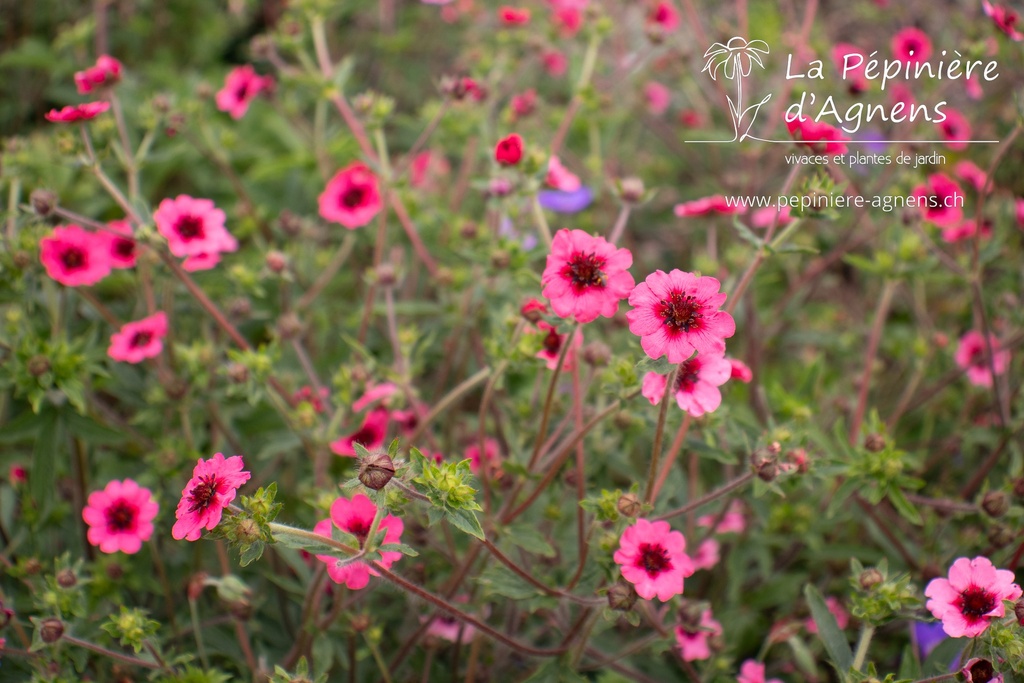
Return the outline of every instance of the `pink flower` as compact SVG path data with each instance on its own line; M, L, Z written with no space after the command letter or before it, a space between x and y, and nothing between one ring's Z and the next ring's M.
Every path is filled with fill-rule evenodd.
M685 552L686 541L682 533L672 530L666 521L651 522L639 517L633 525L625 529L620 539L620 545L612 557L619 566L622 576L634 585L638 595L647 600L656 597L663 602L683 593L685 577L691 576L695 572L692 562Z
M944 110L945 120L936 124L938 127L943 138L947 141L947 145L951 150L958 151L966 149L967 145L965 141L971 139L971 126L967 119L960 113L952 109L947 108Z
M991 387L993 382L992 369L988 360L988 346L982 333L972 330L961 337L954 359L959 367L965 370L970 383L982 387ZM993 353L991 366L994 366L995 373L1001 375L1008 369L1010 362L1010 351L1002 349L998 341L993 335L989 337Z
M848 89L851 94L857 94L865 91L869 88L869 83L865 73L866 69L865 65L867 61L866 52L855 45L844 43L837 43L833 48L831 54L834 62L848 84ZM849 70L846 69L849 64Z
M523 154L523 141L520 135L513 133L500 140L495 147L495 159L499 165L506 166L513 166L518 164L522 158Z
M74 78L79 94L89 94L95 89L115 84L120 80L123 66L118 60L108 55L101 55L94 66L75 73Z
M68 105L59 110L55 109L50 110L45 116L47 120L52 122L69 123L91 120L100 114L107 111L110 107L110 102L100 101L102 102L92 102L75 105Z
M437 189L440 183L438 181L448 175L450 171L450 165L443 153L426 149L415 156L410 165L409 179L412 187L429 191L433 191Z
M926 184L914 188L912 195L918 198L918 206L921 210L925 219L939 226L951 226L961 222L963 215L962 209L964 201L964 193L960 186L946 175L941 173L936 173L929 176Z
M810 117L800 116L790 121L786 121L787 128L794 139L799 140L816 154L824 154L829 155L846 153L848 147L845 143L849 140L840 129L823 122L815 122Z
M970 99L975 100L982 99L984 92L981 86L980 80L976 74L973 74L969 77L964 79L964 86L965 92Z
M748 383L752 381L753 375L751 368L741 360L730 358L725 359L730 363L731 369L730 379L736 379L744 383Z
M826 606L835 619L840 630L846 629L849 623L849 614L838 600L832 596L825 597ZM818 634L818 628L816 623L813 618L808 618L804 623L806 629L810 634Z
M468 644L474 639L476 632L475 627L452 617L442 616L434 616L426 631L427 636L431 636L455 643ZM464 599L456 601L461 602L468 602L468 596L460 596ZM425 621L428 617L422 617L420 621Z
M378 511L376 505L364 494L356 494L352 499L338 498L332 503L329 519L322 520L316 524L313 530L316 534L330 538L332 525L357 537L361 547L365 547L374 520ZM346 585L351 590L363 589L369 582L369 576L380 576L367 562L349 560L328 555L315 556L326 565L328 574L335 583ZM379 520L378 529L385 531L383 544L399 543L405 526L401 519L389 514ZM400 552L387 551L381 553L380 564L386 569L403 556Z
M150 490L140 486L131 479L109 481L104 489L90 493L86 506L82 512L83 519L88 526L87 541L105 553L123 552L129 554L137 553L142 548L142 543L152 536L154 529L153 522L158 512L158 505L153 498Z
M1003 617L1005 612L1003 600L1015 601L1022 596L1022 590L1014 581L1014 572L1007 570L997 570L987 558L980 556L973 559L959 558L951 566L948 578L935 578L926 586L925 594L929 599L925 606L937 619L941 619L944 631L951 637L975 637L985 631L991 620Z
M693 109L685 109L680 112L679 117L680 124L687 128L698 128L704 124L704 120L700 113Z
M138 363L147 358L157 357L162 351L163 345L162 341L168 331L166 314L161 311L151 316L135 322L127 323L121 327L120 331L112 335L108 355L114 360L131 363Z
M729 215L743 213L747 207L739 200L728 200L722 195L711 196L675 205L674 210L675 215L681 217L706 216L712 214L718 214Z
M992 662L986 659L978 658L972 658L966 662L960 671L965 683L1004 683L1004 678L1002 674L995 671Z
M569 333L559 335L557 328L542 320L536 323L540 331L545 334L541 350L536 353L535 357L545 360L548 369L553 370L557 367L557 363L563 346ZM582 331L577 331L573 337L571 348L567 351L563 366L563 371L570 371L575 367L576 355L577 351L582 344Z
M737 683L783 683L778 679L770 679L766 681L765 676L765 664L751 660L747 660L742 664L739 676L737 678Z
M213 530L220 522L223 511L235 498L237 489L250 479L250 473L243 470L244 465L242 456L236 455L226 459L220 452L208 460L199 459L193 471L192 477L183 490L181 499L176 510L176 521L172 529L173 539L194 541L200 539L201 529Z
M361 412L372 405L383 402L400 391L398 385L388 382L377 384L369 384L361 397L352 404L352 412Z
M236 120L242 118L247 111L252 100L262 92L272 90L274 85L274 79L270 76L259 76L251 65L246 64L231 70L226 77L224 86L215 96L216 105L219 110L227 113Z
M560 77L566 73L568 66L568 59L562 52L555 50L548 50L542 53L541 58L542 63L547 73L553 77Z
M182 268L187 271L192 272L208 270L213 268L221 261L221 256L219 251L212 251L191 255L182 262Z
M535 89L531 88L519 94L515 95L511 98L510 105L514 121L528 116L533 113L536 107L537 99L537 94Z
M527 320L531 322L538 322L542 316L548 313L547 307L541 300L534 298L530 298L520 307L520 314Z
M961 160L955 164L954 169L956 176L979 191L983 189L987 180L986 172L969 160Z
M671 102L671 91L664 85L654 81L650 81L644 87L644 93L647 103L648 111L655 116L660 116L666 112Z
M552 156L549 161L548 170L545 182L552 188L565 192L574 192L580 189L581 183L580 178L564 167L556 156Z
M649 23L656 25L665 33L671 32L676 30L680 24L679 13L671 2L664 0L659 0L655 5L648 18Z
M172 254L179 257L207 256L224 251L236 251L238 246L237 242L225 228L225 213L216 207L211 199L197 199L187 195L179 195L174 199L163 199L154 213L154 219L158 232L168 240L168 246Z
M335 174L319 197L319 214L326 220L339 223L346 228L353 229L368 224L383 206L377 179L373 172L361 162L355 162Z
M905 63L915 63L927 61L931 54L932 48L931 42L926 33L916 27L907 27L898 32L892 39L891 47L894 55L897 59Z
M354 444L358 443L368 450L379 448L384 445L389 417L388 408L378 407L368 413L362 425L354 432L331 443L330 448L336 455L351 457L356 457Z
M133 237L133 228L127 220L116 220L106 223L107 231L104 236L109 240L111 267L117 269L127 269L135 266L136 262L135 241Z
M701 570L710 569L717 565L720 560L720 543L712 537L701 542L692 558L692 563L695 571Z
M658 270L648 276L645 281L637 285L629 297L629 302L634 308L626 314L630 332L641 337L642 348L652 358L656 359L667 354L669 363L680 363L689 358L695 350L703 355L723 355L725 348L725 339L735 334L735 321L729 313L718 310L728 295L719 292L720 282L711 276L700 276L674 269L669 273Z
M559 29L562 38L571 38L578 32L582 25L583 19L583 12L590 0L548 0L552 7L552 21Z
M743 513L743 505L738 501L734 500L730 505L728 510L714 530L714 532L719 534L732 533L742 533L745 529L745 517ZM700 516L697 520L697 525L706 528L711 527L715 522L718 516L717 514Z
M1019 198L1015 198L1014 202L1015 204L1015 213L1017 224L1019 229L1024 229L1024 199Z
M708 640L714 636L721 636L723 632L721 624L713 618L711 609L706 609L701 614L698 624L693 625L693 631L689 625L680 625L675 629L676 641L684 661L694 661L707 659L712 655Z
M105 237L83 230L79 225L72 225L55 227L51 233L40 241L40 259L50 277L64 285L74 287L95 284L108 275L111 269L111 260L108 241Z
M978 229L976 220L972 218L964 221L958 224L944 227L941 232L941 236L944 241L948 243L954 243L973 238ZM987 219L983 219L981 223L981 237L986 238L991 237L992 231L992 227L991 222Z
M313 387L307 385L302 387L294 393L293 400L296 403L306 402L310 404L316 414L323 413L324 409L324 402L329 395L327 388L321 387L318 395L314 391Z
M750 216L751 227L761 229L767 229L774 220L777 227L782 227L792 222L791 210L788 205L780 209L776 207L767 207L756 210Z
M502 24L506 26L518 26L527 24L530 19L530 11L525 8L520 8L508 6L503 6L499 8L498 15Z
M556 315L565 318L572 318L581 323L591 322L599 316L613 317L618 309L619 301L627 296L634 285L634 280L628 269L632 264L632 253L626 248L617 248L602 237L592 236L581 230L560 229L555 235L542 277L542 296L548 298Z
M700 354L683 362L679 367L674 390L677 404L680 408L695 418L714 411L720 406L722 398L718 387L728 381L731 373L731 364L720 354L705 355ZM659 404L665 392L667 377L654 372L647 372L643 379L642 394L654 405Z
M1001 5L993 5L987 0L982 0L982 6L985 14L992 19L998 29L1006 35L1012 40L1018 42L1024 39L1024 35L1016 28L1019 18L1017 14L1011 10Z
M493 438L487 437L484 442L483 458L481 455L479 444L476 440L468 446L465 452L465 459L469 459L471 471L476 475L479 471L482 463L485 459L489 472L498 466L499 458L499 445Z

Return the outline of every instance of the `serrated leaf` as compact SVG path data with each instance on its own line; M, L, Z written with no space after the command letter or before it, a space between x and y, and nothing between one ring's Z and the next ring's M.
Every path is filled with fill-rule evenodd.
M493 564L484 571L477 579L478 583L485 587L490 593L514 600L524 600L542 595L539 590L518 576L502 564Z
M824 645L831 662L841 676L845 675L852 666L853 656L849 643L837 623L817 588L812 584L807 584L804 589L804 594L818 630L818 635Z
M244 548L240 554L239 561L240 565L244 567L257 560L262 556L265 548L265 543L261 541L257 541Z
M485 536L482 527L476 514L472 511L464 509L446 511L446 519L455 527L464 532L481 540L485 540Z
M62 418L71 434L90 444L111 444L118 443L124 440L126 435L122 432L110 428L100 424L89 417L80 415L72 411L64 411Z
M919 512L906 498L901 489L894 486L890 486L888 492L888 498L900 515L912 523L918 526L922 525L923 521Z
M420 554L410 546L402 543L388 543L380 545L377 549L378 552L397 552L414 558Z
M543 535L534 527L523 525L516 525L507 528L505 536L506 540L515 545L530 553L546 557L555 557L555 550Z
M749 228L736 218L734 217L732 225L740 238L757 248L761 248L764 244L762 239L758 238Z

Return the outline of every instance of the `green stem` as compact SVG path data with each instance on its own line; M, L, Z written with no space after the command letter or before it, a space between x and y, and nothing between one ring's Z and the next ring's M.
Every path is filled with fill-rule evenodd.
M189 599L189 602L193 634L198 654L204 668L209 670L209 663L204 644L201 625L199 617L198 608L196 600Z
M864 624L861 629L859 638L852 664L852 668L856 671L861 671L866 657L869 646L875 630L874 626L868 624Z
M668 407L679 370L677 365L668 375L664 392L662 398L652 451L644 498L645 502L650 503L654 497L656 480Z
M367 644L378 667L384 683L391 683L391 680L388 668L382 657L378 647L371 639L368 635L366 631L363 632L364 639Z

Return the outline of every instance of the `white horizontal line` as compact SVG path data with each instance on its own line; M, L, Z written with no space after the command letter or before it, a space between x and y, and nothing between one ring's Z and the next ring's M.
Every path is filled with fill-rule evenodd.
M950 143L963 144L998 144L1000 140L822 140L814 141L792 140L777 140L757 139L754 141L766 142L777 144L801 144L812 145L817 143L866 144L897 144L901 143L928 144L946 144ZM684 143L708 144L727 144L739 142L734 140L727 141L705 140L685 140Z

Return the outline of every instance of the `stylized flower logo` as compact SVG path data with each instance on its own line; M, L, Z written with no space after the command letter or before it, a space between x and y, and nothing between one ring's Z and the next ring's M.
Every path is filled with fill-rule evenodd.
M729 80L736 80L737 90L735 102L727 95L734 126L734 141L746 138L760 107L771 98L771 94L764 97L761 101L746 108L742 107L743 87L743 78L749 76L755 63L763 69L762 56L769 54L769 46L762 40L748 41L739 36L731 38L726 44L716 42L703 54L706 61L702 72L707 72L716 81L720 69L723 76ZM749 118L741 135L740 130L744 120L749 113Z

